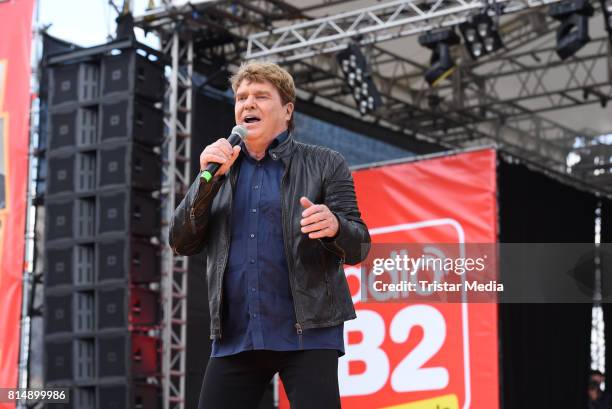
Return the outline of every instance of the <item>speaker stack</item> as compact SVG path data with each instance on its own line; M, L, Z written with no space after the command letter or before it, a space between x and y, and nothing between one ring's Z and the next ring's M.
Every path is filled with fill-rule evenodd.
M137 48L132 47L79 60L75 59L49 67L48 121L49 137L46 154L45 227L44 321L45 349L44 373L46 386L71 388L70 402L65 408L91 409L160 408L160 392L156 379L160 371L158 328L160 315L159 281L160 277L160 216L161 161L159 153L163 135L163 113L160 109L165 87L162 64L142 55Z

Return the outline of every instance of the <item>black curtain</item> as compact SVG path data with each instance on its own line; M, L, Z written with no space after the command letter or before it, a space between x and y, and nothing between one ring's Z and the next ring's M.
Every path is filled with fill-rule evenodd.
M591 304L499 304L499 311L501 400L503 409L521 409L586 408L586 393L590 363L590 346ZM523 165L509 164L501 159L498 168L499 241L515 243L592 243L594 239L594 217L596 198L592 195L563 184ZM502 277L512 272L501 270Z
M205 278L206 260L203 252L189 258L188 273L187 318L186 383L186 408L197 408L200 390L204 373L211 350L211 345L209 337L209 326L210 320L209 315L207 287Z

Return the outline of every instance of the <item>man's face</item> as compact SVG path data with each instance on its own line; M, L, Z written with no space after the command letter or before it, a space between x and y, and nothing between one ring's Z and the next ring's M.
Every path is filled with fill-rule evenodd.
M287 128L287 124L293 111L293 103L283 104L277 89L269 81L259 82L252 82L247 80L243 80L237 89L235 95L235 118L236 124L243 124L248 130L247 142L263 141L267 142L271 142L276 136Z

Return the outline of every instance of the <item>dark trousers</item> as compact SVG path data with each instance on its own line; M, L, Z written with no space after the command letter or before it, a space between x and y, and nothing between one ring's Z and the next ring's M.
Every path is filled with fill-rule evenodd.
M336 350L323 349L282 352L261 350L244 352L226 357L211 358L206 369L199 401L199 409L256 409L266 388L274 375L278 371L291 405L291 409L340 409L340 400L337 374L338 366L338 355Z

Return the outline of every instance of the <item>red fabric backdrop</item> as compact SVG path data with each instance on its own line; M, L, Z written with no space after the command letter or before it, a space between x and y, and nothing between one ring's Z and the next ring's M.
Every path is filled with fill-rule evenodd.
M4 205L0 212L0 387L15 387L17 382L21 297L22 293L21 280L24 267L24 225L25 221L29 128L30 86L30 53L32 36L31 29L33 0L10 0L0 4L0 115L2 158L0 172L4 179L3 188ZM0 404L0 408L5 409L15 405Z
M345 324L346 355L340 359L339 376L343 409L428 409L437 407L451 409L495 409L499 407L497 309L496 304L376 303L359 301L360 267L345 266L359 317ZM460 246L465 243L495 243L497 235L496 186L496 159L494 150L481 150L455 155L357 171L353 173L361 213L371 232L373 243L456 243ZM286 396L281 392L281 407L289 408Z

